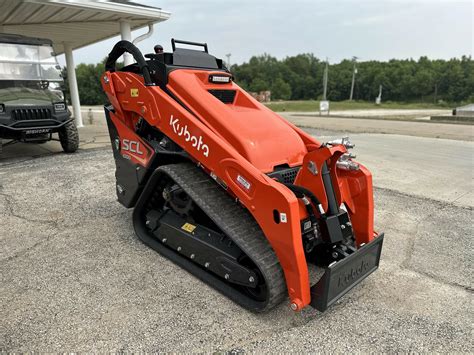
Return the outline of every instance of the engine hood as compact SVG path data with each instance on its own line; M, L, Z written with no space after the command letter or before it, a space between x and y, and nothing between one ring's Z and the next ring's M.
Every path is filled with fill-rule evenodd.
M264 173L272 172L275 167L282 165L292 167L301 165L307 150L305 145L300 136L289 125L285 120L255 100L237 85L233 83L221 84L210 84L208 78L210 72L181 69L173 71L169 74L168 89L217 134L225 140L245 158L256 167Z
M47 89L43 90L24 87L13 87L9 88L0 88L0 103L7 105L15 106L30 105L48 105L52 103L52 102L63 101L59 96Z

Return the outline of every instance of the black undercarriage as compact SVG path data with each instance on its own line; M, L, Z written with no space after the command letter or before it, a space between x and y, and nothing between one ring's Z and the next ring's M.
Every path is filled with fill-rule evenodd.
M267 310L281 302L287 293L282 271L277 258L255 221L245 208L238 204L203 171L188 162L160 167L154 172L136 205L134 213L134 226L138 236L146 243L159 252L199 278L204 280L233 300L248 309L259 312Z

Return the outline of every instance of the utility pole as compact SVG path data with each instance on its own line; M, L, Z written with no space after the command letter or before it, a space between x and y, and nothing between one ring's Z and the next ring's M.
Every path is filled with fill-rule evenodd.
M328 58L326 58L326 63L323 78L323 100L326 101L327 99L327 93L328 75Z
M350 96L349 101L351 101L353 100L353 96L355 81L355 77L357 73L356 62L357 59L359 59L355 56L354 55L352 59L353 63L353 72L351 88Z
M320 117L322 112L326 112L328 116L329 114L329 102L327 99L327 95L328 75L328 58L326 58L326 63L323 76L323 99L320 101L319 106L319 116L320 114Z
M227 53L229 54L226 54L227 60L227 68L230 70L231 63L230 62L231 53Z
M379 94L377 98L376 99L376 105L380 105L381 104L382 92L383 88L381 84L380 83L379 90Z

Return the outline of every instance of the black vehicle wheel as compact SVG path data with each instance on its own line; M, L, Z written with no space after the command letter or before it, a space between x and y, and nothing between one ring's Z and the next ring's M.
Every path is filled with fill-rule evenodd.
M59 136L60 142L64 152L69 153L75 152L78 148L79 144L79 137L78 133L77 128L73 121L70 121L62 127L59 132Z

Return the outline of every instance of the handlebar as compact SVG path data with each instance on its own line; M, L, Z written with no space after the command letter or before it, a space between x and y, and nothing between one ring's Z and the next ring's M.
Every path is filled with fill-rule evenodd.
M171 40L173 52L176 50L176 43L182 44L195 46L199 46L204 47L204 51L208 54L208 50L207 43L190 42L191 41L178 40L173 38Z
M140 50L134 45L130 41L122 40L117 42L108 56L105 66L105 71L115 72L116 68L115 66L118 58L126 52L131 54L137 63L143 75L144 79L145 85L150 86L155 84L152 82L148 66Z

